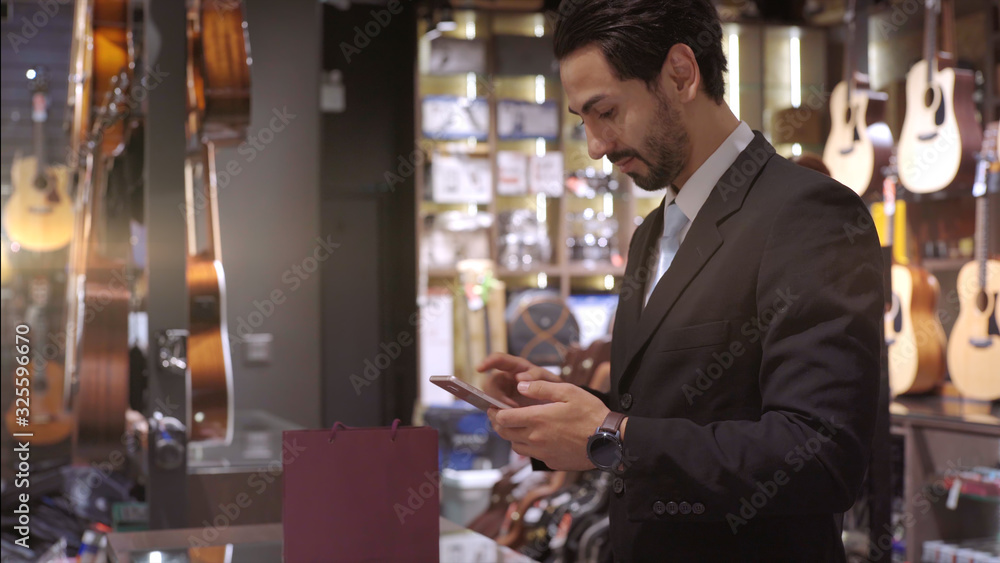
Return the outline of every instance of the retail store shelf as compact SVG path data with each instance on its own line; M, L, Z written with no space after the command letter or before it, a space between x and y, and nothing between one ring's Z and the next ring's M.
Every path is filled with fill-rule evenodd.
M956 271L973 259L970 258L930 258L922 260L921 264L924 268L932 272L939 271Z
M574 263L567 264L567 274L574 277L580 277L599 276L612 275L616 277L620 277L624 275L625 270L624 266L617 267L613 265L605 263L596 264Z
M1000 485L990 482L977 481L962 479L960 485L960 491L961 496L984 501L1000 503ZM956 477L948 476L943 479L945 487L949 489L953 487Z

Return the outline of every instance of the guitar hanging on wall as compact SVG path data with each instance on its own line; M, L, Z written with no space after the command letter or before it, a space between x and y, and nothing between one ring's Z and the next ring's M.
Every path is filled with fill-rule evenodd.
M981 400L1000 400L1000 333L997 302L1000 295L1000 261L991 258L990 250L989 195L1000 190L1000 153L998 149L998 121L987 125L973 190L976 201L976 233L975 260L968 263L960 270L957 283L960 311L950 336L947 359L951 380L964 397Z
M877 197L883 178L881 171L888 164L893 144L892 132L884 122L887 98L886 94L870 90L867 76L854 71L855 54L856 0L851 0L847 12L848 32L845 45L844 72L843 80L834 87L830 100L831 130L824 148L823 160L830 171L832 177L850 188L860 195L871 194Z
M72 120L70 165L79 170L74 197L75 216L67 279L67 303L65 374L65 404L75 415L74 458L92 461L106 460L110 451L121 447L129 404L128 318L130 295L125 278L127 271L122 249L129 248L128 240L116 240L108 224L108 182L113 160L123 149L129 137L125 123L132 108L131 85L134 62L129 42L129 5L121 0L76 0L68 102Z
M924 50L924 58L916 63L906 75L906 110L898 147L899 181L912 193L925 194L972 182L975 170L975 156L981 144L981 133L975 117L975 104L973 100L974 76L972 72L954 67L954 11L953 0L946 0L943 12L943 52L937 52L937 14L942 11L940 0L926 0Z
M11 239L19 243L22 248L39 252L56 250L66 246L69 242L73 231L73 216L72 203L67 191L69 173L66 166L48 164L45 129L48 113L48 77L44 68L29 70L32 107L31 117L33 124L33 156L14 155L11 171L11 180L14 191L4 209L3 217L4 227Z
M226 318L226 293L224 269L222 264L216 167L216 150L218 146L237 144L245 139L250 117L250 70L249 43L242 2L229 0L191 0L188 5L188 126L189 154L186 164L186 203L188 230L188 251L189 331L187 352L191 383L188 427L191 442L228 442L232 441L234 426L234 399L232 365ZM202 187L196 195L196 183ZM206 242L199 247L198 238Z
M927 271L915 265L893 263L890 270L891 303L884 317L884 331L888 353L889 388L893 396L909 393L920 393L932 390L943 380L945 371L944 349L946 336L937 314L937 305L940 289L937 279ZM887 240L891 250L894 238L897 173L894 164L890 164L886 171L883 187Z
M53 359L46 358L39 348L33 349L26 365L18 365L13 369L18 394L5 416L5 421L8 432L12 433L28 431L32 434L33 443L44 445L58 443L71 436L73 429L72 417L64 409L64 375L61 363ZM31 304L26 308L25 323L35 335L46 339L50 333L48 320L51 314L49 303L50 295L50 282L44 276L31 281L30 294ZM30 387L30 395L21 396L19 390Z

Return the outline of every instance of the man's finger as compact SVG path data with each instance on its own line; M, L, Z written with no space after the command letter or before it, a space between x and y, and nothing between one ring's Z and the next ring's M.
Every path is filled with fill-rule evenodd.
M493 353L483 360L476 369L480 373L493 369L513 373L517 373L529 370L533 366L530 362L523 358L503 353Z
M518 383L517 388L518 392L527 397L544 401L561 402L567 402L571 396L573 390L578 389L574 385L567 383L536 380L534 381L522 381Z
M518 373L514 376L517 381L532 381L540 379L553 382L562 382L563 380L557 375L544 368L539 368L539 369L528 372L527 371ZM537 377L540 373L541 378Z

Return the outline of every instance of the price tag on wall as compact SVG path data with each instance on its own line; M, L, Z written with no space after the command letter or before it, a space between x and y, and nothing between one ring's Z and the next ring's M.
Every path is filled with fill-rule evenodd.
M530 167L530 188L533 193L542 193L548 196L559 197L563 195L564 189L564 171L563 154L559 152L551 152L541 156L535 156L531 158Z
M517 100L499 100L497 107L497 128L499 139L504 140L531 139L540 137L550 140L558 139L559 133L559 106L553 101L548 101L541 104Z
M489 160L482 158L472 158L460 156L448 156L440 154L435 154L432 161L431 171L432 179L432 197L435 202L442 203L488 203L491 199L492 174Z
M428 96L422 100L422 128L424 136L434 139L455 140L464 140L472 137L484 142L488 137L489 129L489 108L487 100L483 98L470 99L462 97L450 96Z
M486 72L486 45L483 40L473 39L460 39L448 37L438 37L430 42L430 52L428 73L436 75L449 75L472 72L482 74Z
M497 190L498 194L510 196L524 195L528 193L527 179L528 175L528 155L514 151L497 151L498 181Z

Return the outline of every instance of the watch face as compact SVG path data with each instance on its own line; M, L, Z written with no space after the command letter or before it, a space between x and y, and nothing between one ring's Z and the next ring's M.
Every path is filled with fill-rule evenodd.
M622 458L620 445L614 435L602 433L591 436L588 448L588 453L591 460L598 468L605 469L609 469L617 467L620 463Z

